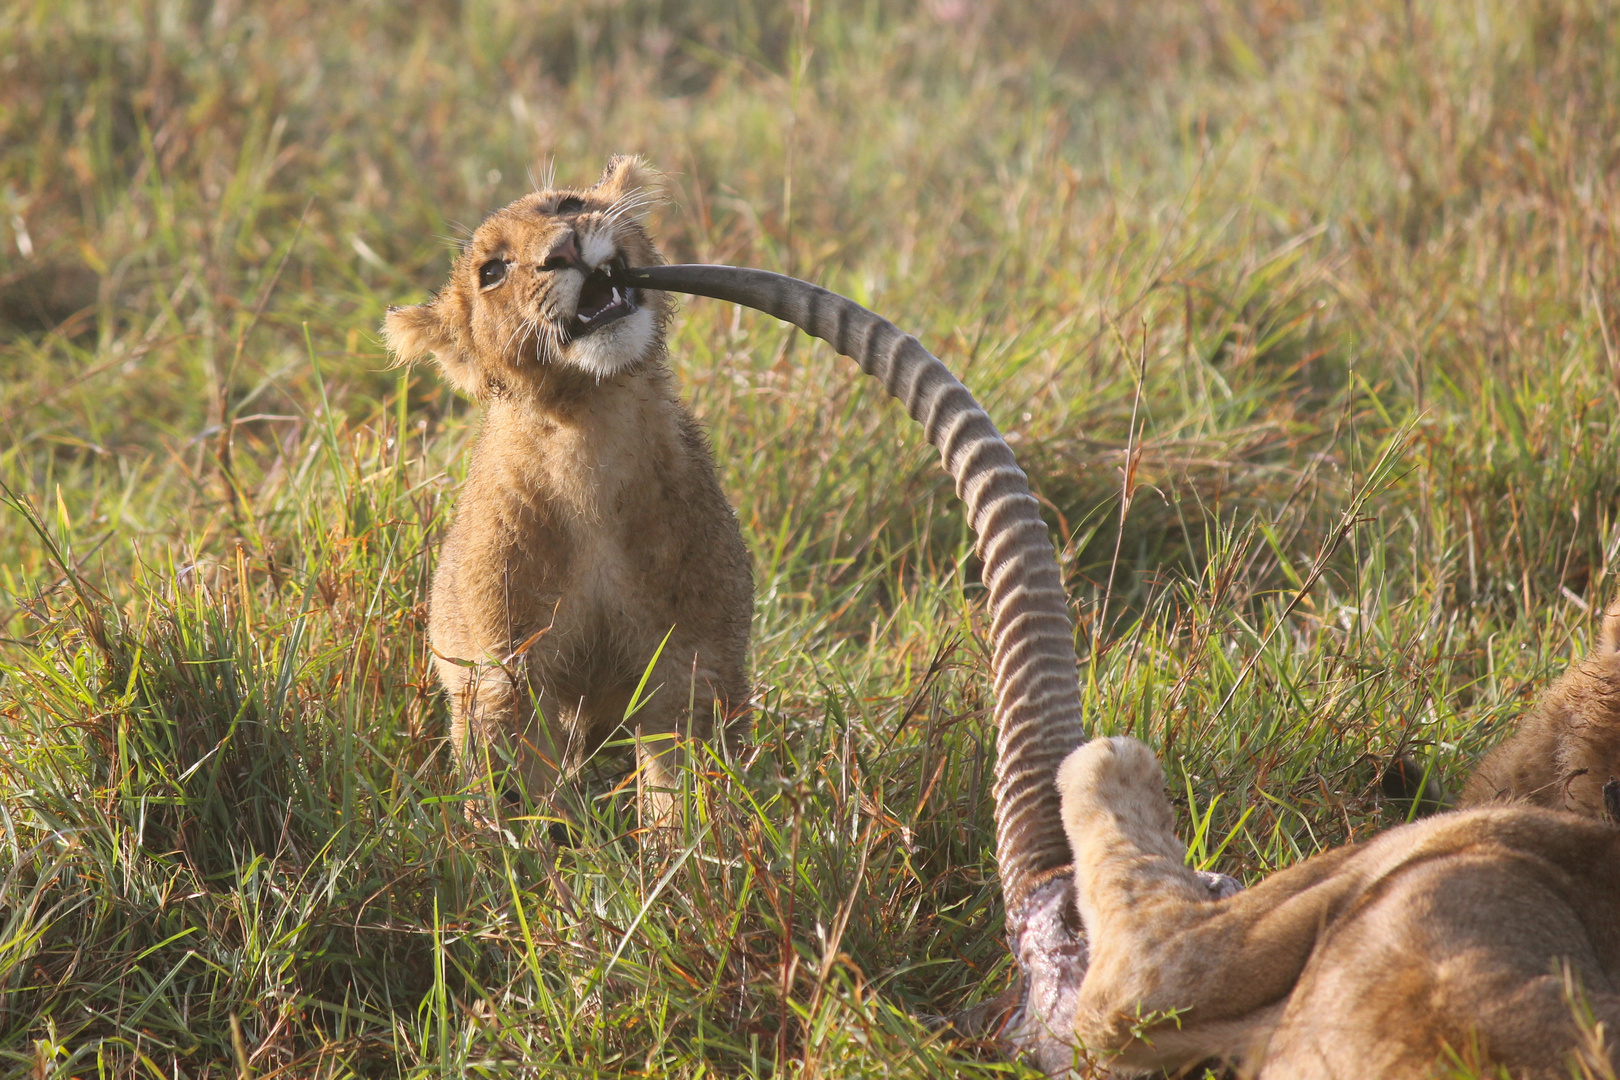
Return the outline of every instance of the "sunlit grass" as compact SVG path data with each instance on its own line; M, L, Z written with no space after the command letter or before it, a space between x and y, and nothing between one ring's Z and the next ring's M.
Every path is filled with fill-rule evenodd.
M7 1072L68 1076L981 1074L1018 1071L924 1022L1002 990L1010 976L991 852L989 678L976 561L950 485L910 424L845 362L776 323L708 301L685 301L670 346L754 555L756 719L748 744L694 765L678 837L641 844L623 747L608 747L565 794L580 832L558 847L537 819L498 833L465 825L424 639L427 585L476 417L426 370L391 370L375 334L384 311L439 284L458 236L541 175L587 181L612 151L641 151L670 174L657 229L669 257L786 269L854 296L921 336L978 394L1017 448L1054 528L1075 608L1085 709L1094 731L1136 733L1161 751L1195 859L1248 879L1401 818L1379 795L1378 773L1395 753L1413 752L1449 787L1585 638L1620 549L1619 307L1620 11L1608 0L1471 4L694 4L98 4L14 3L0 24L0 932L0 1050Z

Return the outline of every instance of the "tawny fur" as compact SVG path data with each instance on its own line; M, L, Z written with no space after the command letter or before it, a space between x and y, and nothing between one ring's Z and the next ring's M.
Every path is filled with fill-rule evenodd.
M1496 807L1441 815L1309 858L1228 899L1215 901L1183 860L1157 762L1148 748L1131 738L1097 739L1073 752L1059 772L1064 821L1076 858L1075 890L1091 951L1075 1017L1075 1039L1120 1077L1223 1058L1259 1080L1380 1077L1389 1080L1438 1076L1449 1055L1475 1066L1504 1068L1515 1078L1565 1077L1582 1041L1560 972L1567 966L1611 1041L1620 1024L1620 832L1600 822L1534 807Z
M1501 802L1517 802L1566 810L1595 819L1603 815L1605 783L1620 775L1620 611L1606 613L1593 650L1584 658L1572 664L1518 723L1516 732L1481 759L1465 785L1459 804L1465 807Z
M612 321L592 327L578 317L608 296L597 268L661 262L643 224L651 176L638 159L617 156L594 188L537 192L519 199L481 223L436 298L420 305L389 310L385 338L402 363L433 355L448 380L484 406L484 417L433 582L429 632L439 677L450 698L453 745L470 778L500 775L507 760L530 794L544 796L564 772L620 727L642 675L657 656L633 722L641 738L642 785L656 818L668 814L676 736L710 737L717 715L729 731L747 711L752 575L735 516L720 489L706 439L678 397L663 341L669 306L665 293L624 289L631 311L615 303Z

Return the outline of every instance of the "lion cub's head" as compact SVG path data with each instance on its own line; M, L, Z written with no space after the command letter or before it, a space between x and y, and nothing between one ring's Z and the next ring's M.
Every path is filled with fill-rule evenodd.
M615 156L596 185L584 190L560 189L528 194L493 214L481 224L458 258L447 285L426 304L389 309L384 328L387 344L402 363L433 355L452 384L476 399L504 396L568 371L602 380L658 358L668 303L665 294L614 284L612 270L661 262L644 226L645 209L657 198L649 189L656 177L638 157Z
M1614 814L1613 803L1620 785L1608 785L1611 778L1620 777L1620 609L1611 603L1591 653L1572 664L1546 691L1521 721L1516 732L1482 759L1465 786L1459 805L1467 807L1500 801L1524 802L1598 818Z

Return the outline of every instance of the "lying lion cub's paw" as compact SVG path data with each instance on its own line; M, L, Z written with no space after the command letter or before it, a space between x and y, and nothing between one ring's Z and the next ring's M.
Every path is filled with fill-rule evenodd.
M1073 751L1057 772L1064 824L1071 837L1090 836L1107 826L1126 834L1133 842L1152 853L1180 860L1184 850L1174 836L1174 816L1163 790L1163 774L1153 752L1141 742L1125 736L1094 739Z
M1126 736L1093 739L1070 753L1058 771L1057 784L1066 799L1094 803L1104 807L1113 806L1123 794L1144 790L1158 796L1163 788L1162 772L1151 750L1139 741Z

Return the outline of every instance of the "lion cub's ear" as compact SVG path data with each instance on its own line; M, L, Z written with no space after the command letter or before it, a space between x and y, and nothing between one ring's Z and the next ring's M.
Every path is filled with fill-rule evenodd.
M447 380L468 395L477 398L482 396L483 384L474 365L469 360L456 327L450 324L439 300L435 299L419 305L388 308L383 329L384 342L394 354L397 366L418 362L431 355L436 358Z
M600 180L591 188L615 200L631 197L632 212L637 221L645 221L647 208L660 199L662 188L662 175L638 155L615 155L609 160ZM643 193L641 199L633 199L637 192Z

